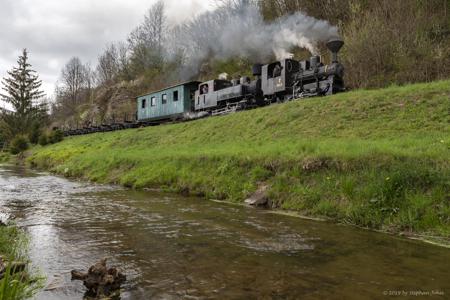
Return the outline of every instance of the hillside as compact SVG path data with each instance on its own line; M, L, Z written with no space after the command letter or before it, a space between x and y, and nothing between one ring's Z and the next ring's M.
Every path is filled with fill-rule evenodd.
M164 18L165 13L171 13L161 0L143 11L142 19L129 20L137 25L124 40L104 45L92 42L91 47L98 49L98 59L94 62L84 62L78 57L71 58L63 67L58 82L58 91L52 110L50 127L76 128L91 124L105 124L123 118L126 113L130 119L135 113L135 96L189 80L205 81L218 78L219 74L227 73L230 79L245 75L251 75L251 66L256 63L266 64L284 58L293 56L297 60L310 59L311 55L321 55L322 63L329 64L331 57L325 43L338 35L345 43L338 57L345 68L345 86L354 89L387 87L393 83L404 84L448 79L450 72L450 4L448 0L408 1L356 1L351 0L331 1L301 0L217 1L215 9L201 13L176 25ZM66 77L62 74L76 74L82 81L76 93L71 92L71 76Z
M375 90L359 90L328 97L306 99L223 116L176 124L73 137L55 145L35 148L28 160L35 166L51 170L67 176L81 177L95 181L117 183L134 188L161 187L167 190L238 202L242 201L263 184L269 185L268 196L274 207L301 211L304 215L329 217L338 221L372 228L401 232L416 232L450 237L450 206L448 201L450 174L450 128L450 80Z

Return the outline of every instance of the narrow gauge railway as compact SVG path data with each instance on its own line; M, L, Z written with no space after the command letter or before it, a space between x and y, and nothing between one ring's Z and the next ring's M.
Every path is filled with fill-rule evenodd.
M221 79L210 80L205 82L191 81L172 86L136 97L137 110L135 116L131 122L125 116L121 122L116 122L114 117L109 123L96 126L87 126L80 128L64 130L66 136L112 131L132 128L193 120L210 116L221 115L268 105L272 103L276 103L309 97L330 95L345 91L344 80L344 67L338 60L338 53L345 42L339 39L332 39L326 44L332 55L331 63L327 65L323 64L320 56L313 56L309 59L299 61L288 58L265 65L255 64L252 68L253 80L246 76L231 80Z

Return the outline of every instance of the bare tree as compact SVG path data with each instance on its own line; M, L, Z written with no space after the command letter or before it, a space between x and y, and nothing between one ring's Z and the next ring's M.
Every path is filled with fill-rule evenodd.
M98 78L97 77L98 73L94 70L89 62L84 65L85 72L86 90L86 97L89 102L93 103L94 99L94 91L96 82L98 82Z
M130 69L129 54L129 50L127 44L124 42L120 42L117 44L118 60L119 74L121 78L122 79L129 80L133 79L132 74Z
M129 36L128 41L131 52L131 59L135 68L158 68L162 66L163 60L163 45L167 28L164 4L162 0L160 0L150 8L144 18L143 23L133 30Z
M81 60L77 57L73 57L63 68L62 70L60 83L62 84L61 90L66 98L70 101L72 105L77 105L80 101L81 91L87 87L87 77L86 66L82 64Z
M119 71L119 65L120 61L119 52L115 44L111 44L106 47L103 54L99 55L97 68L96 68L98 76L98 80L100 84L108 84L113 82Z

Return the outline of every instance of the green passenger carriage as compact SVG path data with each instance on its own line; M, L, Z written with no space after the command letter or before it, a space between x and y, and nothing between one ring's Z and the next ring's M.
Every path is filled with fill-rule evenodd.
M194 95L200 82L194 81L190 81L146 94L137 97L137 120L142 122L156 120L172 119L175 120L183 117L192 110L194 103Z

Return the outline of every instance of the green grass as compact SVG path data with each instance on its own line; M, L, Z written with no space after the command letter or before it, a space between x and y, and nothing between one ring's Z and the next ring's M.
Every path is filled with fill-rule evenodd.
M3 163L9 161L9 160L11 156L9 153L4 152L0 151L0 163Z
M450 237L450 208L448 199L450 175L449 161L450 153L450 80L431 83L364 91L354 91L328 97L306 99L225 116L204 119L190 122L69 138L55 145L35 149L28 160L35 166L51 170L65 175L85 178L93 181L118 183L130 187L161 187L168 190L239 202L254 192L262 182L269 184L269 197L277 208L296 210L308 216L326 216L338 221L376 229L431 234Z
M0 300L12 300L27 299L33 296L36 291L42 287L42 279L30 274L30 270L26 269L26 272L11 274L11 267L7 266L4 276L0 281ZM27 237L23 231L14 226L0 226L0 254L4 261L8 261L10 262L14 261L27 262Z

